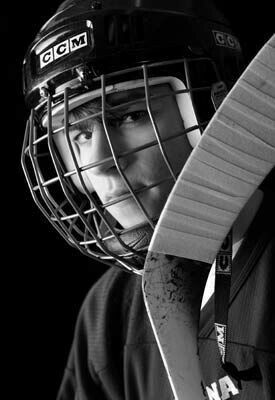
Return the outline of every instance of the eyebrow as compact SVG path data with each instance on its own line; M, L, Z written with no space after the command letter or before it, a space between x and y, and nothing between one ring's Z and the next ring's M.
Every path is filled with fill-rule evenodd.
M112 117L119 118L119 114L116 114L117 110L108 109L114 107L119 106L119 111L117 112L122 112L130 106L132 102L134 103L137 101L145 101L145 87L139 87L117 92L106 94L106 113L107 118ZM101 96L100 98L94 99L79 107L70 111L69 114L74 120L69 122L74 122L78 119L84 118L92 114L96 113L100 113L102 109L101 105L102 103ZM99 117L89 118L84 121L72 125L71 129L75 128L80 129L85 129L91 124L91 120L93 119L101 123L102 121L101 115L97 116Z
M124 108L122 103L125 103L125 107L127 107L127 103L133 101L140 100L144 100L145 96L144 88L138 88L134 90L132 89L124 91L108 94L106 96L106 112L107 116L117 117L116 113L108 108L122 105L121 110ZM71 122L76 122L76 120L80 119L95 113L100 113L102 109L101 104L101 98L91 100L91 101L70 111L69 114L72 118ZM92 118L86 120L75 124L73 124L72 128L77 127L78 128L84 129L88 127ZM98 121L101 121L101 116L93 118Z
M71 132L75 130L85 130L91 127L91 123L92 124L96 122L102 124L102 115L101 100L97 99L89 102L81 106L74 109L69 112L70 130ZM107 102L106 113L106 118L115 118L119 119L120 115L117 111L111 109L112 106ZM93 115L98 114L97 117ZM82 122L81 120L85 118Z

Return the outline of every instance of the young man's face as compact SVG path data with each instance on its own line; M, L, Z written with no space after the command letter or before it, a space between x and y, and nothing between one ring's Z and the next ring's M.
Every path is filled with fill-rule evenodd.
M154 218L158 217L164 205L168 195L174 183L173 179L167 180L171 175L162 155L161 150L158 144L147 147L145 145L157 140L146 106L144 89L140 88L107 95L108 107L135 100L133 104L120 108L115 111L107 111L107 125L111 141L119 160L120 167L133 190L140 190L136 195L150 217ZM76 157L80 167L106 160L100 164L85 170L82 175L89 192L95 191L103 204L114 201L119 197L130 193L115 165L101 119L89 119L85 126L75 125L70 128L70 137ZM164 140L163 146L174 172L179 173L187 159L192 149L187 138L184 134L166 141L184 130L184 125L174 96L166 94L172 93L169 84L151 86L150 90L151 96L166 95L151 100L151 108L161 139ZM146 222L146 217L134 199L130 196L125 199L107 207L108 212L116 219L123 228L128 228ZM66 141L65 134L62 132L56 135L56 144L68 170L74 170L73 162ZM79 190L83 191L76 175L73 180ZM142 146L146 147L135 152L130 152ZM87 114L93 113L93 110L88 110ZM73 121L75 117L69 119Z

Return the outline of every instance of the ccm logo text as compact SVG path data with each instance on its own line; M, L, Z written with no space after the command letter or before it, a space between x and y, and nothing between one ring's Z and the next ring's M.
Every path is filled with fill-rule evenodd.
M240 50L240 44L238 40L232 35L224 32L218 31L213 31L213 34L215 39L216 45L221 46L241 51Z
M40 67L41 69L56 60L68 54L88 45L87 32L83 32L73 36L67 39L48 49L44 52L40 54L39 58L40 62Z

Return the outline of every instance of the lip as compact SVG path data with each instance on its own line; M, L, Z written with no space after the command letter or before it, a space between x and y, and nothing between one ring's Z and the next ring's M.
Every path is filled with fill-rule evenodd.
M117 201L122 201L124 196L125 197L127 198L132 195L131 194L129 190L125 190L121 191L117 191L106 194L105 199L104 197L104 202L105 204L110 202Z

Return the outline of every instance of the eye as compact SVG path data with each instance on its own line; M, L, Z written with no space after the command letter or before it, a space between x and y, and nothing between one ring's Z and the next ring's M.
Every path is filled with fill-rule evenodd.
M148 113L147 110L138 110L136 111L130 112L122 116L120 120L120 125L125 124L133 124L143 120L148 117Z
M81 145L85 144L91 140L93 135L93 132L89 131L82 131L73 138L74 142L75 142L79 145Z

